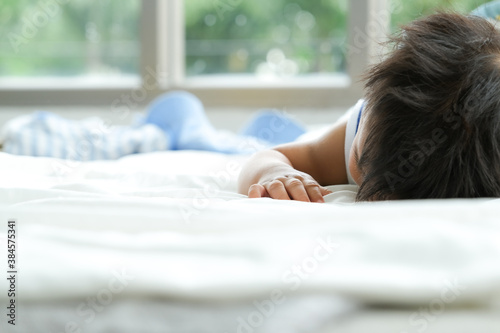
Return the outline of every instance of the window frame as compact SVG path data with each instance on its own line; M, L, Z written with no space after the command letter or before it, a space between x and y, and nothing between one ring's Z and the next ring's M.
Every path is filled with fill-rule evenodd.
M333 74L329 76L279 79L266 81L249 76L185 77L185 51L184 0L142 0L140 18L140 71L138 80L105 80L94 85L73 80L42 80L38 82L29 79L21 80L14 84L6 80L0 81L0 104L16 106L73 105L89 105L117 107L125 105L130 108L141 108L158 95L171 90L186 90L195 94L209 107L275 107L282 108L348 106L362 96L362 85L359 81L360 76L368 65L376 61L380 54L379 42L383 39L389 29L390 16L388 0L349 0L347 39L349 47L347 62L347 75Z

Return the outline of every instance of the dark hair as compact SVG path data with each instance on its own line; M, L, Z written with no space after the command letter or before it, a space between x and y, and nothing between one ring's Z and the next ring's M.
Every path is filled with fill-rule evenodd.
M439 13L415 21L402 28L401 32L391 38L392 52L385 60L371 68L366 75L365 131L358 166L363 179L356 200L365 201L396 199L452 198L500 197L500 35L492 24L483 18L452 13Z

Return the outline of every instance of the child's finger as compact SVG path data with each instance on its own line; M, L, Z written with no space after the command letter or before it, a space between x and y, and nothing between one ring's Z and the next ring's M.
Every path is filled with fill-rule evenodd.
M280 181L279 180L275 180L270 182L265 185L265 190L266 188L267 192L271 198L281 200L290 200L290 198L288 194L284 184Z
M333 193L332 191L324 187L320 186L319 188L321 192L321 193L323 196Z
M267 193L265 187L259 184L254 184L250 186L248 193L248 197L251 198L258 198L265 197Z
M306 190L311 202L313 202L324 203L323 194L321 190L321 186L315 183L311 184L306 184L305 187Z
M285 181L285 186L289 196L294 200L299 201L309 202L311 201L307 191L306 190L302 181L298 179L294 178L292 178Z

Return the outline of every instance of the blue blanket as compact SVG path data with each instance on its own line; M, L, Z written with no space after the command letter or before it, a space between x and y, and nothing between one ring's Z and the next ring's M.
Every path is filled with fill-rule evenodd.
M69 120L49 112L38 112L13 119L4 126L2 133L3 150L11 154L54 157L66 159L81 160L115 159L130 154L167 150L201 150L232 154L247 154L279 144L293 141L305 131L303 127L284 113L274 110L264 110L258 113L239 134L215 129L209 121L201 101L190 93L178 91L161 96L151 103L146 114L139 123L129 126L109 126L97 117L78 121Z

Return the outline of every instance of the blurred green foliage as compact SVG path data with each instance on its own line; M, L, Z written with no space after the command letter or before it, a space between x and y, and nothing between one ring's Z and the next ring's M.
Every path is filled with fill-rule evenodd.
M224 73L257 73L284 75L339 72L345 71L345 52L348 5L348 0L185 0L186 36L186 68L188 75ZM140 53L139 22L140 0L66 0L59 3L54 0L2 0L0 4L0 76L69 76L87 74L107 75L139 72ZM488 0L389 0L392 17L391 27L393 31L402 24L439 9L451 9L466 13Z
M138 41L138 16L140 4L137 0L79 0L61 1L61 5L56 0L2 0L0 4L0 34L2 38L0 45L0 76L42 76L46 75L65 76L88 74L105 74L115 72L136 73L138 69L139 50Z
M390 7L392 11L391 30L396 31L400 26L413 20L419 17L431 14L437 11L447 11L451 10L463 13L468 13L483 4L492 1L490 0L418 0L414 1L402 0L390 0Z
M337 71L344 69L343 45L345 38L348 0L315 0L251 0L186 0L186 58L188 75L215 73L254 73L259 70L259 65L266 65L268 56L275 59L270 61L271 65L268 71L280 71L280 61L285 66L282 70L286 73L328 72ZM292 67L286 68L287 61Z
M280 50L286 58L296 63L298 73L345 72L346 36L346 22L348 7L348 0L323 0L319 1L299 0L186 0L186 59L188 75L219 73L258 73L264 64L264 72L273 72L279 75L276 64L269 60L270 50ZM396 30L401 25L423 15L429 14L437 10L453 10L466 13L489 0L388 0L391 17L391 31ZM309 29L301 29L299 18L305 14L314 17L314 25Z

